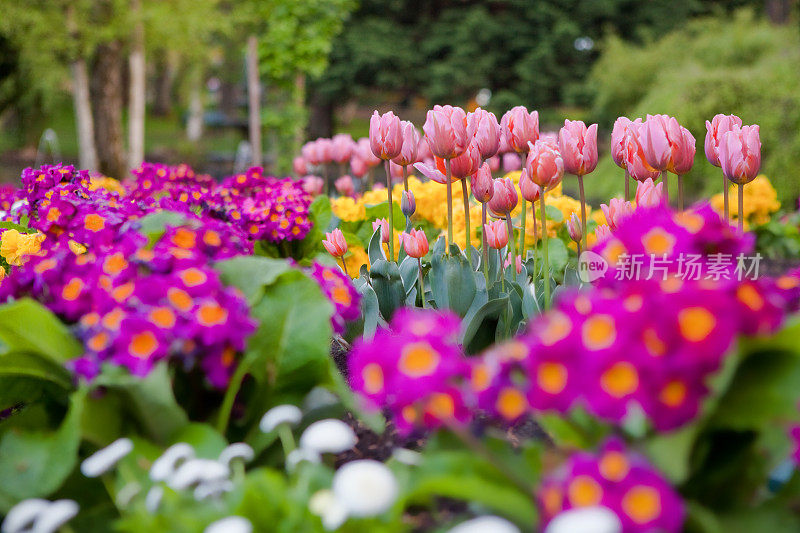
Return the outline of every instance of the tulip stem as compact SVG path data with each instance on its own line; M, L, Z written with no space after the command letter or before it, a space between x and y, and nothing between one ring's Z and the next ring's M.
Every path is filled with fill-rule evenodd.
M678 186L678 207L679 211L683 211L684 206L683 187L683 175L677 174Z
M296 448L296 444L290 425L286 423L279 424L277 429L278 434L285 456L287 456Z
M629 201L630 197L630 189L629 185L630 180L629 173L627 169L625 169L624 188L624 197L625 201Z
M366 176L367 180L367 190L372 190L374 186L374 178L373 174L372 169L368 169L367 172Z
M727 179L723 173L723 187L724 209L724 217L727 223L729 219L729 192L728 183Z
M738 189L737 193L738 199L738 212L737 214L739 231L744 234L744 183L740 182L738 185Z
M486 288L489 289L488 259L488 245L485 228L487 223L487 205L484 201L482 204L482 223L481 227L482 241L482 259L484 275L486 280Z
M452 215L453 211L452 192L450 161L449 159L445 159L446 179L447 210L448 233L446 254L450 255L450 246L453 241L453 228Z
M583 248L586 249L587 241L587 230L586 207L585 194L583 180L583 176L578 174L579 193L581 204L581 214L582 236ZM546 240L546 225L543 224L542 230L543 236L543 241ZM542 198L542 209L544 209L544 204L543 193L539 196ZM542 218L545 219L543 212Z
M505 292L505 285L504 280L505 282L504 269L504 262L502 256L501 249L497 250L499 264L498 273L501 283L501 292Z
M349 277L350 277L348 271L344 257L342 255L341 259L343 270L345 274Z
M527 207L527 201L522 197L522 216L521 221L520 244L520 255L523 260L525 259L525 233L526 229Z
M670 204L669 197L668 172L665 170L661 172L661 176L663 185L663 197L664 203L667 207Z
M465 246L468 262L472 267L471 260L471 240L470 221L469 198L469 194L467 189L466 178L461 179L463 202L464 207L466 238L465 241Z
M394 250L394 242L393 233L394 229L393 220L393 210L392 187L392 183L390 165L388 158L385 162L387 185L388 206L389 212L388 218L389 228L389 237L390 235L389 245L390 261L395 261Z
M403 175L403 180L405 193L408 193L409 189L408 184L408 170L407 165L402 165ZM410 221L410 217L407 215L405 215L406 221L406 232L410 232L411 228Z
M515 264L516 254L516 248L513 230L512 216L510 211L506 213L506 221L508 229L509 238L509 242L507 250L510 263L514 269L516 268ZM505 268L503 266L503 271Z
M424 286L423 273L421 261L421 258L418 258L418 271L419 287L421 300L423 310L425 307L425 295Z
M549 258L546 225L545 195L542 193L540 196L540 203L542 223L542 229L543 259L544 257L543 273L542 280L543 278L545 300L544 301L544 309L548 309L550 301L550 289ZM582 183L582 179L579 175L579 182L581 185L581 193L583 190Z
M533 230L534 236L533 257L533 272L532 276L534 281L535 281L537 274L537 246L538 232L537 225L536 210L535 201L531 201L531 206L533 218Z

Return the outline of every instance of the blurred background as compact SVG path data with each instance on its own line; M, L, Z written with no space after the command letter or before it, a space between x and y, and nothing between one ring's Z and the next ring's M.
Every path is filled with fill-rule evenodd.
M539 110L542 131L557 131L566 117L600 124L601 162L586 188L593 199L621 192L621 172L607 155L608 136L615 117L665 113L676 116L697 137L698 157L687 183L695 197L717 191L719 171L707 164L703 155L704 121L717 113L738 114L746 124L761 124L763 171L774 183L783 202L797 202L800 154L800 28L797 0L21 0L0 0L0 181L16 181L23 167L61 159L120 178L143 160L186 164L220 177L259 161L272 173L286 174L303 141L342 132L364 137L372 110L391 110L421 127L426 109L437 103L486 108L499 115L516 104Z

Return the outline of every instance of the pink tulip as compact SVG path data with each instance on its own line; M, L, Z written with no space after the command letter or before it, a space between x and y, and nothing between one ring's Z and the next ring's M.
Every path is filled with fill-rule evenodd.
M302 176L306 175L308 171L305 159L302 156L298 156L293 159L293 170L296 176Z
M499 145L498 151L498 155L506 154L506 153L514 151L510 147L508 143L506 135L502 127L500 131L501 132Z
M559 132L559 148L565 171L571 174L582 176L591 172L595 169L598 160L597 143L597 124L593 124L587 128L583 121L575 121L565 120L565 124Z
M308 164L313 166L317 166L323 163L323 156L320 150L320 146L318 141L309 141L303 146L301 150L301 154Z
M696 152L696 141L693 135L685 128L681 126L681 136L678 145L678 150L674 156L674 162L673 169L676 174L683 175L689 172L692 168Z
M725 132L729 131L735 126L742 127L742 120L738 116L718 114L713 117L712 122L706 121L707 134L705 138L705 153L708 160L714 166L720 167L719 150L719 143L722 136Z
M350 134L337 134L332 137L331 142L331 157L332 161L342 164L348 161L352 156L354 142Z
M553 149L558 150L559 146L558 133L554 132L545 132L541 133L537 142L541 142L550 145Z
M570 217L567 221L567 230L571 240L577 243L581 242L582 236L582 225L580 220L576 213L572 213Z
M516 106L504 114L501 120L501 127L505 135L509 148L518 153L528 152L528 143L535 143L539 137L539 119L537 110L529 113L524 106Z
M381 161L381 159L375 156L372 151L371 146L370 139L366 137L359 138L354 148L353 155L361 159L368 168L376 167Z
M414 164L414 168L419 171L419 172L433 181L442 184L447 184L447 179L445 173L432 164L430 163L420 162ZM457 178L451 176L451 181L457 181Z
M559 151L550 144L546 142L538 142L535 144L529 144L530 150L527 157L525 166L529 179L534 183L546 191L551 189L560 183L564 173L564 161Z
M618 198L613 198L609 201L609 205L605 204L601 204L601 208L608 224L611 229L615 230L622 221L634 213L633 205L629 202Z
M507 173L513 171L520 170L522 163L522 159L517 153L513 152L509 152L502 155L502 162L503 172Z
M370 120L369 137L370 147L373 154L377 157L384 160L388 160L398 156L401 152L403 139L400 121L398 117L391 111L381 115L375 110Z
M317 195L322 194L324 187L325 182L323 178L317 176L309 175L302 178L303 184L303 189L308 193L312 195Z
M412 229L409 233L404 232L400 234L399 239L400 242L403 246L408 256L419 259L425 256L429 250L429 246L426 234L421 230Z
M500 178L494 180L493 185L494 190L492 198L488 202L489 209L496 215L500 217L504 217L516 207L518 200L517 193L511 178Z
M417 147L417 161L423 161L427 159L433 159L433 155L430 149L430 146L427 140L427 137L423 134Z
M644 152L640 141L641 135L638 131L645 126L641 123L632 122L628 127L627 145L625 151L625 157L626 161L625 166L631 176L639 182L649 179L653 180L658 178L659 172L648 165L645 159Z
M462 154L450 160L452 177L460 179L470 176L476 172L481 165L481 154L476 141L474 139Z
M390 234L388 219L384 218L374 220L372 223L373 232L377 231L380 227L381 235L381 239L383 243L388 243L391 238L391 232Z
M462 108L447 105L443 106L436 105L433 109L428 111L423 129L432 154L443 159L451 159L463 153L467 148L471 140L467 134L467 123L466 114Z
M497 155L495 155L487 160L487 162L490 168L491 172L497 172L500 170L501 162L501 157Z
M515 255L515 269L517 274L522 274L522 260L521 255ZM511 256L512 255L508 254L504 263L504 268L508 268L511 264Z
M322 243L326 250L333 256L338 258L344 256L348 249L346 241L342 232L338 227L331 232L325 234L326 238Z
M608 225L603 224L596 227L595 232L596 239L598 243L605 240L611 238L612 234L611 230Z
M350 165L353 175L359 178L363 177L367 173L369 169L365 161L361 157L357 156L353 156L353 157L350 161Z
M401 192L401 210L403 214L407 217L411 217L415 213L416 209L416 204L415 197L413 191L410 190Z
M651 177L637 183L636 198L637 207L656 207L663 204L663 197L662 193L663 189L663 183L661 182L656 185Z
M529 178L527 169L523 169L520 176L519 185L522 197L526 200L532 202L538 201L541 193L541 188Z
M403 173L403 167L397 164L390 160L390 171L392 178L393 182L398 182L402 181Z
M724 133L719 142L719 159L723 173L728 179L737 184L747 183L756 178L761 165L761 147L759 125L741 127L735 126L730 130Z
M316 140L319 158L319 164L326 164L332 161L333 144L331 139L325 138L321 138Z
M401 166L410 165L418 161L418 156L420 140L420 134L411 122L407 121L401 121L402 140L402 148L400 154L392 160L394 163Z
M627 145L629 132L629 125L633 122L626 117L619 117L615 122L612 130L611 139L611 152L612 158L616 165L623 169L626 168L626 154L625 150ZM641 123L641 119L637 119L638 123Z
M484 163L471 177L471 191L476 200L482 203L486 203L492 198L494 191L493 180L491 170L488 163Z
M477 108L475 111L467 114L467 135L472 138L476 142L482 159L485 160L495 155L499 149L500 137L500 127L496 117L493 113Z
M500 250L508 244L509 234L508 236L507 224L502 220L497 220L495 221L486 223L484 226L484 231L486 235L486 241L491 248Z
M345 175L335 180L334 185L339 194L343 196L352 196L355 194L355 190L354 183L352 177L348 175Z

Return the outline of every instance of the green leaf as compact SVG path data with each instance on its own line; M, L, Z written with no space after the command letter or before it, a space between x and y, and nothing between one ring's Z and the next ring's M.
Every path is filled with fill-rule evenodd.
M683 428L668 433L658 434L643 443L644 450L655 466L668 477L673 484L679 485L687 478L690 472L690 462L691 454L698 432L698 424L691 424Z
M311 204L309 208L310 213L313 215L314 222L318 229L323 232L327 232L331 231L331 224L333 216L332 209L329 197L326 195L318 195Z
M559 273L564 271L568 262L569 254L568 250L562 240L557 238L548 239L548 256L551 273Z
M67 415L55 432L35 431L24 431L17 429L11 429L5 433L0 441L0 512L5 513L11 506L24 499L38 497L46 497L58 489L77 464L80 439L80 422L86 390L80 390L72 395Z
M430 274L431 290L434 300L439 309L451 309L462 317L466 315L475 297L477 289L473 272L471 266L455 245L451 249L450 255L433 255L432 266Z
M64 389L68 390L72 388L72 381L69 373L63 366L56 364L49 360L32 354L22 353L8 353L0 356L0 379L4 379L24 377L50 382Z
M482 306L470 317L468 323L465 318L466 325L463 327L462 342L464 346L470 345L474 339L479 329L487 318L493 318L497 320L500 314L504 312L508 306L509 300L508 296L504 296L490 300Z
M79 356L83 353L83 347L71 334L66 326L51 312L37 302L28 298L24 298L0 306L0 348L5 352L26 352L40 355L58 363L62 363Z
M561 211L556 207L552 205L545 205L545 211L547 219L558 223L563 221L563 215Z
M377 296L380 312L382 316L386 321L390 320L396 310L403 306L406 294L400 269L396 263L380 259L373 263L369 273L372 286Z
M255 256L238 256L218 262L213 267L220 272L220 276L223 283L237 287L246 297L251 306L260 300L264 293L264 287L273 283L283 274L292 268L286 260Z
M370 264L373 265L380 260L387 260L382 246L381 229L379 228L373 232L369 240L368 247L368 253Z
M138 231L149 238L152 242L163 234L167 226L177 227L188 224L190 220L184 214L172 211L159 211L147 215L136 221L139 227Z
M417 283L419 268L419 264L418 260L407 255L399 264L401 275L406 293L408 295Z
M0 221L0 229L7 230L11 229L16 230L21 233L31 234L36 233L39 231L37 229L33 229L23 225L18 224L8 221Z
M228 444L224 437L211 426L207 424L197 423L189 423L172 436L171 441L173 443L185 442L191 445L195 450L198 457L213 459L218 458L220 453Z

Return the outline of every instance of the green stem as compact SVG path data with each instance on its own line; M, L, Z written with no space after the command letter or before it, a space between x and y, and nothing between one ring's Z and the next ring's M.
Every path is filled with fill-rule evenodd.
M482 202L482 224L481 228L482 240L482 253L483 261L482 259L484 275L486 280L486 287L488 291L489 285L488 262L488 243L487 241L485 227L487 223L487 204Z
M418 258L418 275L419 287L422 305L423 310L425 307L425 296L424 285L423 272L421 262L421 258Z
M468 262L471 268L471 238L470 223L469 200L469 195L467 189L466 179L462 178L461 180L463 201L465 220L466 237L465 244Z
M540 198L541 219L543 231L542 243L543 247L543 256L544 260L543 269L543 280L545 300L544 303L544 308L548 310L550 302L550 291L549 258L546 225L545 195L541 193Z
M446 178L447 210L448 233L447 246L447 255L450 255L450 246L453 241L453 228L452 215L453 211L452 190L451 176L450 163L450 159L445 159Z
M344 257L341 257L341 260L344 272L348 277L350 277L348 271Z
M531 205L533 220L534 243L533 252L533 273L532 277L535 282L537 272L537 246L538 232L537 223L535 202L531 201Z
M744 231L744 183L742 182L738 184L738 224L739 230L742 234Z
M407 194L409 190L408 183L408 169L406 164L402 166L403 173L403 177L404 189ZM410 219L406 214L406 232L410 232L411 228Z
M281 442L285 457L287 457L296 447L295 439L292 433L291 428L287 423L281 423L277 429L279 438Z
M390 161L387 159L385 163L387 186L387 190L389 214L388 217L390 238L389 245L390 261L395 261L393 232L394 228L393 223L393 211L392 188L392 183L390 165Z
M723 173L723 187L724 209L724 217L727 223L729 219L729 190L728 183L727 179Z
M230 381L227 388L221 405L217 423L217 431L224 436L230 419L231 413L235 399L240 389L243 380L249 369L250 363L243 359L239 364Z
M587 230L586 207L585 193L582 175L578 175L579 192L581 204L582 240L583 248L586 249L587 243ZM544 224L542 229L543 235L543 242L547 231ZM542 207L544 204L543 191L540 197L542 200ZM544 221L544 213L542 216Z
M504 265L503 267L504 262L502 256L501 249L497 250L499 264L498 273L499 278L501 282L501 292L505 292L505 286Z
M525 258L525 233L526 229L527 207L527 200L524 198L522 198L522 216L521 221L520 244L520 255L524 261Z
M510 263L513 269L517 268L516 267L515 258L516 260L516 250L511 213L510 211L506 213L506 221L508 229L509 238L509 242L507 250L508 255L511 259Z

